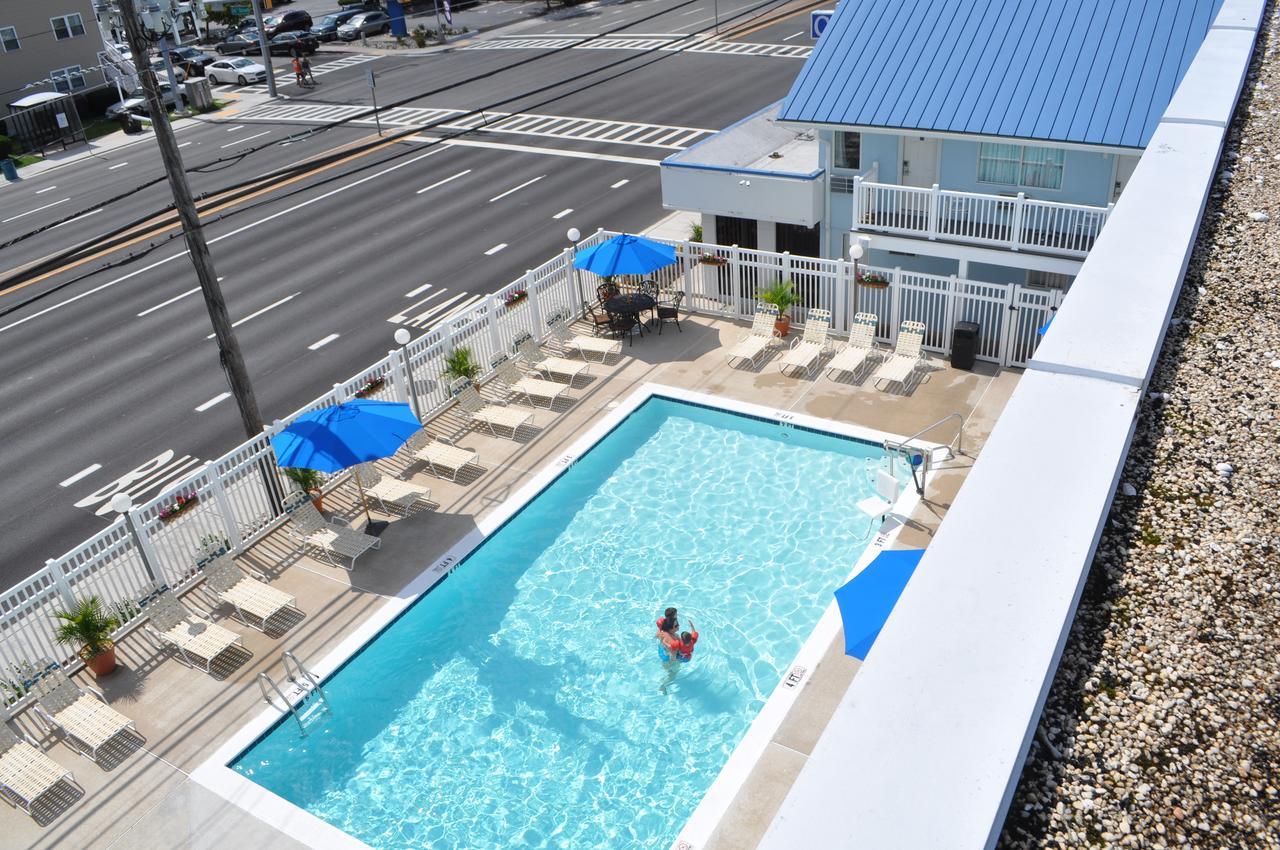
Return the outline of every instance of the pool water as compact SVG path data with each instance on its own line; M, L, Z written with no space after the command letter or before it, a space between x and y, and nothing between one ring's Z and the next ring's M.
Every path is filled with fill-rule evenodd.
M854 505L872 492L866 467L882 456L881 447L658 397L646 402L465 559L453 575L412 606L324 685L333 711L312 721L305 739L292 722L279 724L231 765L241 774L375 848L597 848L651 850L671 844L865 548L871 523ZM670 674L658 658L654 623L666 605L678 605L683 629L692 621L702 635L692 661Z

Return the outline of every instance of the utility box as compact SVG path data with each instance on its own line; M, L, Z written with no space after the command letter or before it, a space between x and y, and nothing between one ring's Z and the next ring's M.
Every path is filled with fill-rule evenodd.
M201 112L212 109L214 105L214 100L211 87L207 79L203 77L188 78L184 83L185 95L188 107L196 111Z
M950 364L953 368L971 371L975 364L980 328L979 323L968 321L960 321L955 324L953 332Z

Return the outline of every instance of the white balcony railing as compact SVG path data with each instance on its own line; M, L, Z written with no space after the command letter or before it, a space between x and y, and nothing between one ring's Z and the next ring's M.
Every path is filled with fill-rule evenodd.
M931 189L873 182L860 176L854 178L852 229L856 231L875 231L919 237L1076 257L1086 256L1106 221L1111 208L1028 199L1023 193L1006 196L943 190L935 183Z

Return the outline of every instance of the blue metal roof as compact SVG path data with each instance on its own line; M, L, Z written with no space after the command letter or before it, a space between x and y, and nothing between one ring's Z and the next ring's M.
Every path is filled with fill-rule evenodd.
M843 0L782 105L780 120L959 133L1137 148L1146 145L1178 84L1199 47L1222 0Z

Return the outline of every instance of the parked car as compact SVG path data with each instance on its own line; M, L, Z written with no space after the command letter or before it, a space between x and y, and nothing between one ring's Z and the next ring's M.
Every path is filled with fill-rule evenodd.
M337 39L339 27L365 11L371 10L357 9L346 9L346 10L325 16L311 28L311 33L321 41L329 41Z
M308 32L313 25L313 21L310 14L303 10L292 10L279 15L274 15L263 20L264 30L269 39L283 32L297 31Z
M151 68L156 75L158 80L167 80L167 72L164 59L162 57L154 59L151 63ZM183 83L187 75L180 63L175 58L172 62L176 79L179 84Z
M338 35L342 40L353 41L362 36L382 34L390 31L390 16L384 12L377 11L360 13L338 28Z
M285 32L277 35L269 41L269 50L272 55L292 56L295 51L301 54L313 54L319 49L319 39L309 32Z
M247 34L233 35L215 46L216 52L220 55L238 55L257 54L260 50L258 38L256 32L251 36Z
M188 76L203 76L205 68L214 61L215 57L208 54L191 46L181 46L170 50L171 61L176 65L181 65Z
M145 91L140 87L130 92L126 99L113 104L106 109L105 116L110 119L117 119L123 114L127 113L135 115L144 116L148 114ZM171 91L169 83L161 83L159 89L162 100L167 100ZM176 88L180 97L185 96L185 87L181 84Z
M234 82L242 86L255 82L266 81L266 67L245 58L241 57L232 59L220 59L210 64L206 71L206 77L212 85Z

